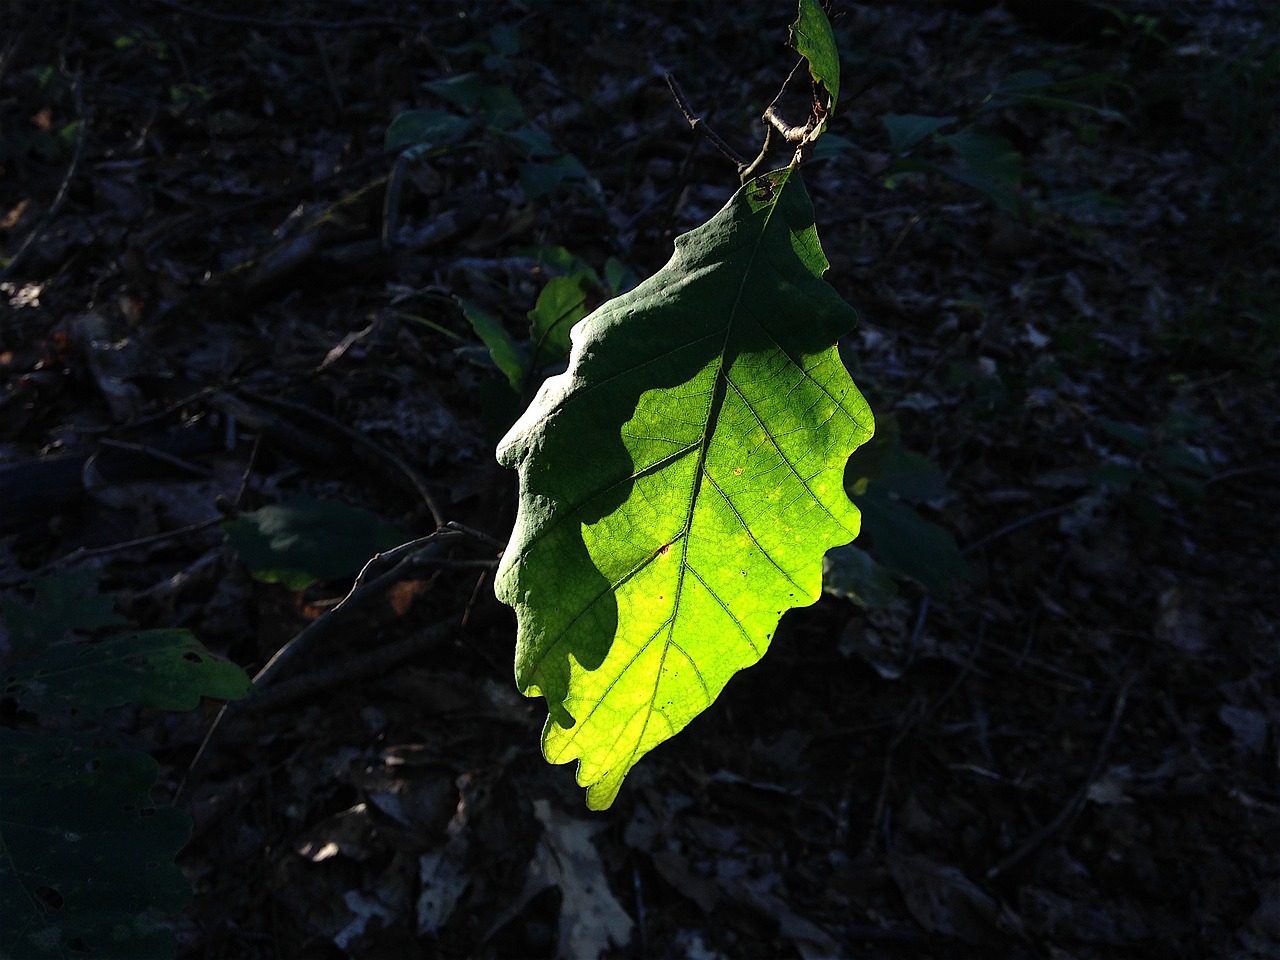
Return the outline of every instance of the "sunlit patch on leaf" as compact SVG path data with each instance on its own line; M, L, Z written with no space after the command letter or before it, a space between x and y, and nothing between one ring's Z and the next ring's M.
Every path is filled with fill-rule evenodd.
M573 330L569 370L548 382L499 446L499 460L521 472L520 513L497 579L498 597L515 608L519 622L516 677L525 694L546 697L550 714L542 743L551 762L579 761L578 780L596 810L610 806L627 772L649 750L679 732L715 699L731 675L761 659L785 610L815 602L821 591L823 553L856 537L860 515L843 490L843 471L852 451L870 436L873 417L836 353L835 341L853 327L857 315L821 278L828 266L814 227L814 211L797 173L789 169L769 173L770 191L749 182L705 225L677 239L674 257L657 274L580 322Z

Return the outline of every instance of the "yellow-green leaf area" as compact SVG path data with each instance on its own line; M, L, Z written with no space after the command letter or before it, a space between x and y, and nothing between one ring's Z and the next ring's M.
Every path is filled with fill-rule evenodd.
M498 447L498 460L520 472L520 508L497 578L497 595L518 614L516 677L522 692L548 700L543 752L552 763L579 762L577 778L594 810L609 807L634 763L709 706L733 674L761 659L784 612L819 598L824 552L855 539L861 518L842 487L849 454L871 435L873 417L836 353L835 342L855 324L856 314L822 278L827 266L814 226L814 210L797 172L784 169L768 175L774 187L748 183L706 224L677 239L674 256L656 275L581 321L573 330L569 369L548 382Z

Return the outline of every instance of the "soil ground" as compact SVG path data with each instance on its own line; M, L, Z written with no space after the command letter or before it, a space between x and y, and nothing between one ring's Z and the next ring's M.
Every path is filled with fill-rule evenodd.
M1280 956L1280 447L1276 377L1280 345L1280 21L1266 2L838 3L832 13L844 61L844 100L823 152L804 168L834 285L862 316L842 350L885 433L933 463L946 483L913 504L921 524L871 545L883 564L900 551L926 559L872 610L835 595L786 616L770 651L685 732L641 761L609 812L589 814L571 772L540 757L541 700L522 699L511 680L514 617L492 597L494 547L476 540L363 604L218 731L197 771L187 772L218 706L187 714L131 713L124 723L162 764L158 799L180 798L196 828L179 861L196 894L175 925L182 957L856 957L1259 958ZM469 300L523 339L537 294L570 254L599 273L588 307L619 283L657 271L678 234L705 221L737 187L735 169L680 116L662 76L672 70L693 109L742 154L757 149L761 114L791 70L787 3L235 2L0 1L0 461L7 466L0 571L17 595L36 572L93 568L123 614L146 627L180 626L252 673L348 592L349 574L298 590L254 579L215 521L304 494L362 506L414 537L434 530L433 512L504 541L514 520L515 476L493 462L494 443L519 408L454 298ZM383 149L392 121L420 107L462 118L414 158ZM899 157L903 116L955 118ZM1061 82L1032 96L988 96L1028 70ZM953 578L942 530L955 539L967 569ZM980 143L945 140L972 120Z

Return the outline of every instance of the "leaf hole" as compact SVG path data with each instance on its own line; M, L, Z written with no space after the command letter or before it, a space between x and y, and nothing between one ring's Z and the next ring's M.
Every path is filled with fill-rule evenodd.
M55 889L51 887L42 885L38 887L34 890L34 896L46 909L56 912L62 908L65 902L64 897Z
M199 654L189 651L183 654L183 659L195 663L203 663L204 661L202 657Z
M101 760L97 758L93 758L86 762L85 769L89 772L96 772L101 768L102 764Z
M156 813L156 808L147 807L139 810L139 816L143 818L153 817Z

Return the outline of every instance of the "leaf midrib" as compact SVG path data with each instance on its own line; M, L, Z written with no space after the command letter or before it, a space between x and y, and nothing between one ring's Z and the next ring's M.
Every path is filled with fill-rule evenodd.
M648 646L664 629L670 632L679 612L687 573L691 570L688 563L689 536L706 472L706 461L714 431L713 424L717 422L727 390L728 377L726 359L739 318L744 292L757 258L764 248L766 237L784 191L789 184L785 181L776 191L742 274L729 317L713 383L712 398L706 415L685 522L681 534L680 564L670 617L644 646ZM634 740L627 762L627 769L634 765L656 709L658 693L673 640L669 635L655 672L647 711L638 736ZM698 670L697 672L705 691L706 684ZM594 712L594 707L585 720Z

